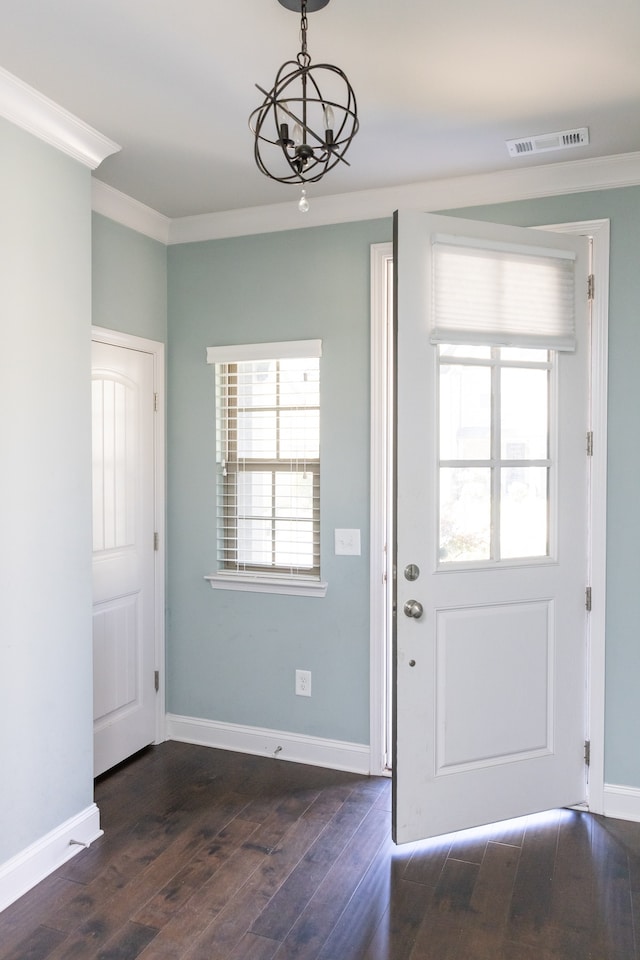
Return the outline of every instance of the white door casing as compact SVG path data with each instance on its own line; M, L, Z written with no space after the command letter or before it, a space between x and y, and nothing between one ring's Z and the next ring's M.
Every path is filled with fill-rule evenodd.
M93 336L92 352L94 583L93 645L94 663L94 773L100 774L148 744L162 739L161 709L164 714L161 692L163 633L162 623L163 587L159 516L162 512L162 468L158 469L158 379L161 375L162 345L96 329Z
M583 341L576 354L558 355L558 404L561 415L557 444L562 453L558 475L557 542L548 561L478 569L442 566L437 563L435 506L427 491L435 489L435 421L428 413L438 410L435 393L436 353L427 336L428 285L423 271L429 255L425 215L402 213L398 225L397 468L397 553L396 752L394 762L394 831L399 842L585 800L585 771L582 754L585 725L584 703L587 474L584 450L587 425L587 344ZM531 243L530 231L457 221L467 236L489 236ZM403 616L404 603L417 598L426 610L419 620ZM412 562L422 573L416 582L405 580L402 570ZM443 231L452 232L451 219L428 218ZM557 238L545 238L541 244L557 245Z

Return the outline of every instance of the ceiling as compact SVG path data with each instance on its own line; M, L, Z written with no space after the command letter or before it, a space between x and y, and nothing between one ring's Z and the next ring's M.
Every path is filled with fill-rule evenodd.
M333 63L345 71L357 95L360 129L348 153L350 166L340 164L321 182L308 187L309 198L519 167L640 151L640 4L635 0L454 0L448 3L419 0L332 0L327 7L309 15L308 49L313 63ZM254 84L271 88L278 68L299 51L299 17L273 0L54 0L1 0L0 65L123 147L100 165L96 177L170 218L285 202L300 195L298 187L272 182L256 168L247 117L262 99ZM510 159L504 140L588 126L590 145Z

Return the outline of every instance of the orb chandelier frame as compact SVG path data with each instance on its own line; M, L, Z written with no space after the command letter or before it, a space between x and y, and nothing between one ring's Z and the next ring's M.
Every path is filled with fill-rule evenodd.
M308 13L325 7L329 0L278 0L287 9L300 12L301 49L295 60L286 61L279 69L272 89L268 92L256 83L257 88L264 96L264 102L250 114L249 125L254 135L254 154L257 166L266 176L281 183L303 183L317 182L339 163L350 164L344 157L359 127L355 94L347 77L341 69L330 64L312 64L307 48Z

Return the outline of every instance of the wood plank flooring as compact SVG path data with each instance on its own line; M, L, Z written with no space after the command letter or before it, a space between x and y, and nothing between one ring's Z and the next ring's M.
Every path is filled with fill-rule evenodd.
M390 781L170 742L143 752L97 782L95 789L105 835L0 915L0 960L304 960L639 960L640 888L640 825L562 811L399 848L390 841Z

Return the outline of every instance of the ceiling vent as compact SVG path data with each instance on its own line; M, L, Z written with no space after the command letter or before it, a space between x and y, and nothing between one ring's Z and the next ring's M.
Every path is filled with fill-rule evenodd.
M528 155L555 150L567 149L589 144L589 132L587 127L570 129L563 131L505 141L510 156L515 157Z

